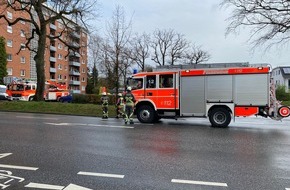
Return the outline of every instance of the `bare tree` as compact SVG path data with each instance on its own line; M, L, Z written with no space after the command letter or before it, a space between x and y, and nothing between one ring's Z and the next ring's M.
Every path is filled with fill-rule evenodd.
M95 34L94 34L90 36L89 45L89 52L91 59L90 59L92 62L90 66L90 67L92 71L96 71L98 70L97 66L100 65L100 64L103 60L101 55L103 51L103 40L99 35ZM96 87L97 75L95 74L92 75L93 79L93 84L94 88Z
M259 46L264 44L268 44L266 48L270 48L273 45L283 44L289 42L290 37L289 33L290 27L290 0L277 0L273 1L269 0L223 0L222 7L229 8L233 10L229 19L230 22L227 28L226 34L238 31L240 28L245 26L251 28L251 35L249 40L253 43L254 47Z
M45 85L44 56L46 47L46 40L49 39L51 40L58 39L64 43L69 49L76 50L77 47L71 43L61 38L66 31L67 35L71 30L74 30L75 22L78 22L78 25L87 26L85 18L89 15L92 15L93 11L96 10L94 6L96 3L96 1L90 0L83 1L77 0L65 0L67 1L59 0L48 1L46 0L33 0L29 1L25 0L14 0L10 1L1 1L0 6L4 6L6 10L11 9L27 16L20 17L10 20L6 15L6 11L0 12L0 19L4 19L10 27L20 22L25 22L31 24L32 26L30 33L26 34L26 42L25 44L27 48L35 53L34 59L36 64L37 80L37 87L36 94L33 100L39 101L43 101L43 97ZM58 20L61 20L64 26L63 32L59 34L52 36L47 33L47 29L51 23L53 23ZM37 40L37 47L34 49L31 43L33 40Z
M210 54L207 52L203 50L202 50L200 46L192 45L191 49L186 52L184 57L186 65L187 64L198 64L203 62L207 62L210 58Z
M111 53L112 53L110 62L111 61L113 65L113 72L115 84L116 91L115 92L117 97L119 86L119 77L120 59L122 54L125 49L125 48L129 41L131 33L131 20L127 23L126 18L125 12L123 8L117 5L113 14L111 23L107 22L107 34L108 34L107 38L109 41L110 46L112 50Z
M173 40L172 44L170 48L169 54L170 58L170 64L173 65L178 59L182 59L184 55L184 51L188 48L189 43L187 41L184 37L184 35L176 33Z
M166 65L166 63L171 64L169 65L174 65L176 61L182 58L183 58L183 53L188 46L189 43L187 41L184 37L184 35L178 33L171 29L167 30L156 30L153 34L153 38L151 44L152 49L153 47L153 55L152 59L153 61L161 66Z
M151 44L152 49L153 47L153 55L152 59L153 61L161 66L165 65L166 63L166 58L168 54L169 49L172 45L174 36L175 36L175 32L171 29L167 30L161 30L157 29L153 34L153 38Z
M132 53L129 55L132 60L137 63L137 64L141 69L141 71L145 71L145 62L148 57L149 59L150 54L149 49L150 51L150 35L144 33L141 35L136 34L136 36L132 39L131 43L132 49Z

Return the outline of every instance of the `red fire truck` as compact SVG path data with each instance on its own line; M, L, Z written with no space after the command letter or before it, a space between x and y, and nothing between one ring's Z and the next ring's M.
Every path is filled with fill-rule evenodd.
M137 99L136 108L136 112L138 120L143 123L150 123L155 122L162 118L199 117L208 117L213 127L226 127L230 124L232 117L247 116L257 115L274 119L279 120L290 115L290 110L288 106L283 106L276 100L275 93L275 86L271 84L270 67L269 65L229 64L204 64L193 67L161 69L151 72L136 73L128 81L128 85L132 86L132 92Z
M8 100L16 100L29 101L33 100L34 96L35 96L37 85L35 81L33 81L17 78L16 77L10 78L6 77L5 80L10 82L7 85L7 89L6 91L8 95ZM47 81L45 84L44 100L49 101L58 101L61 96L65 96L69 94L69 92L67 89L66 85L52 81Z
M47 81L45 86L45 90L44 99L47 101L59 101L60 97L69 95L69 92L66 85L61 83L59 83L52 81Z

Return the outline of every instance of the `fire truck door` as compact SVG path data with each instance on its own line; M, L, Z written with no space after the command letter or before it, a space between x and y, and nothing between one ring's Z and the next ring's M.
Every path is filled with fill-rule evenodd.
M145 79L145 83L144 98L153 101L155 105L157 105L158 99L158 89L156 88L157 84L156 75L148 75Z
M176 87L176 74L161 74L159 75L158 90L158 100L156 106L160 109L176 109L178 106L178 91Z

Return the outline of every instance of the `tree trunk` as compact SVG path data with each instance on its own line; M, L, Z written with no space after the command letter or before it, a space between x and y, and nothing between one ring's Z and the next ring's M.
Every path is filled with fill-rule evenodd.
M44 101L45 80L44 60L46 43L46 26L45 24L41 24L41 30L39 36L38 43L37 52L34 58L34 59L36 63L37 81L37 85L36 94L34 98L35 101Z

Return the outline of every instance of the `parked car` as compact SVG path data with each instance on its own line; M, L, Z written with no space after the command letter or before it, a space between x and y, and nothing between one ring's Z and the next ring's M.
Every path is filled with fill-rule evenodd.
M68 103L72 103L73 99L73 98L72 94L68 94L70 95L60 97L59 100L59 102L63 102L63 103L67 102Z
M8 94L6 92L6 86L4 85L0 85L0 100L8 100Z

